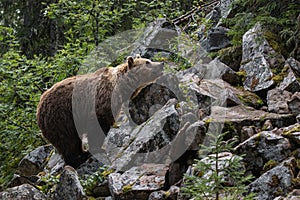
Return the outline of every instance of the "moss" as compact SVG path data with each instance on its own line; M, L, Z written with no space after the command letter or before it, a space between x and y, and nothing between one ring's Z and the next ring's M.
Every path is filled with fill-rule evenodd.
M271 47L278 53L282 55L286 55L287 53L283 45L282 44L281 40L280 42L281 37L280 37L276 34L275 33L268 30L267 30L263 32L263 34L265 38L268 42Z
M285 65L280 72L278 69L279 68L272 69L272 73L275 75L272 77L272 79L276 84L278 84L283 81L284 78L288 75L288 71L289 67L288 65Z
M239 76L239 77L242 83L245 81L247 75L246 71L242 70L235 73Z
M244 92L239 95L237 95L240 101L246 105L250 106L257 109L263 106L264 104L263 100L260 97L253 93L246 91L242 91Z
M239 69L242 57L242 46L240 45L236 45L232 46L222 49L218 51L220 61L231 67L233 69L237 71Z
M204 122L206 127L208 127L213 120L212 118L207 118L209 119L205 119Z
M134 184L133 182L132 184L126 185L122 187L122 191L123 193L127 193L127 192L131 191Z
M275 167L276 165L277 167L278 162L273 160L269 160L268 162L264 164L263 169L264 173L265 172Z
M222 131L223 133L227 133L225 132L231 133L236 132L236 129L233 123L229 121L225 121L223 130Z
M300 184L300 178L293 178L292 180L292 184L294 187L295 188L299 188Z
M289 135L296 132L300 132L300 125L299 125L295 127L290 130L286 131L283 132L284 135Z

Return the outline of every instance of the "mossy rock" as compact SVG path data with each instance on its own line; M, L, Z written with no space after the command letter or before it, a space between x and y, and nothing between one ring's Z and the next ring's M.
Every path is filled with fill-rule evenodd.
M245 90L244 92L238 95L239 100L246 105L257 109L261 108L264 104L263 100L257 95L255 93L251 93L251 92Z
M242 46L238 45L240 46L233 46L222 49L218 51L219 60L227 65L232 69L235 71L238 71L240 67L240 65L242 58Z

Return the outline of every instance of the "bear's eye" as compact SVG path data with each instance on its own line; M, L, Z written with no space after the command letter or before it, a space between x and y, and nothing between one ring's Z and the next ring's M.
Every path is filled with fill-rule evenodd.
M146 61L146 64L150 64L150 61Z

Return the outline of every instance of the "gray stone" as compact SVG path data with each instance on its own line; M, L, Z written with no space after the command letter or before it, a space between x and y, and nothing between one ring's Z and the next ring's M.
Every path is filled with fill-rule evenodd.
M300 90L300 84L296 77L294 72L291 68L289 64L291 62L288 60L287 59L285 67L287 67L287 74L284 78L282 82L279 84L279 88L282 90L284 90L288 91L292 93L299 92Z
M241 130L240 139L241 142L243 142L257 133L257 131L255 127L253 126L243 126Z
M239 76L229 67L216 58L206 65L203 67L207 68L205 70L206 72L204 76L204 79L214 79L219 78L227 82L232 85L236 85L239 84L240 80Z
M287 195L288 196L282 199L284 200L299 200L300 198L300 189L295 189Z
M171 186L169 190L167 191L163 191L163 190L152 192L149 197L148 200L166 200L164 199L173 200L177 200L178 195L180 190L180 188L176 186Z
M300 62L294 59L295 58L290 58L286 60L288 61L287 62L297 76L298 77L300 77Z
M80 183L77 173L74 168L70 167L71 166L68 166L64 167L64 170L60 177L59 182L56 187L56 189L53 196L53 199L58 200L75 200L73 199L80 200L86 200L88 199Z
M157 19L157 20L149 24L140 40L135 43L135 45L134 49L131 54L134 55L139 54L143 57L148 58L152 58L158 53L162 54L161 55L161 56L168 57L170 56L172 51L172 47L170 43L170 41L174 41L180 34L180 29L166 19Z
M272 200L276 197L282 195L286 195L292 188L292 181L294 176L293 172L295 169L296 163L296 159L294 158L288 158L290 159L286 160L279 165L266 172L248 186L248 189L250 193L256 193L256 199Z
M32 176L28 177L24 176L21 176L17 174L14 174L12 179L11 180L8 184L7 187L10 188L22 185L28 183L26 184L30 184L32 185L37 182L39 178L37 177L39 176Z
M147 199L152 192L162 189L164 187L166 175L168 168L166 165L156 164L145 164L138 167L134 167L127 171L122 174L118 173L114 173L110 174L108 179L110 191L112 195L113 199L120 200L134 199L133 200Z
M29 176L36 175L40 172L44 170L43 169L45 165L45 160L49 157L50 153L53 149L53 146L51 145L45 145L47 146L43 146L39 147L25 156L20 162L18 168L18 173L24 176Z
M45 172L50 174L51 175L55 175L53 176L57 175L63 171L63 167L65 166L65 163L60 154L59 154L55 152L55 153L52 154L44 169Z
M246 71L246 78L244 82L244 88L250 91L255 92L265 90L269 88L276 83L272 80L273 74L271 70L273 68L281 68L282 63L284 59L283 57L275 52L264 37L261 26L258 22L253 28L246 32L243 36L243 48L242 63L240 71Z
M293 93L287 92L289 91L282 90L278 88L274 88L276 89L269 90L267 94L267 97L268 111L271 112L282 114L285 114L290 113L287 102L291 98L292 94Z
M166 104L168 100L175 98L177 98L175 94L168 87L154 83L147 86L141 90L137 96L130 101L129 106L129 111L131 118L135 123L139 125L143 123L149 119L155 112L161 108Z
M239 154L245 154L244 160L246 164L246 169L256 176L259 176L265 164L270 161L282 162L283 160L287 159L291 151L291 145L288 139L287 139L282 136L276 134L271 131L263 131L251 137L247 140L237 146L235 149Z
M256 108L260 108L262 100L255 94L248 91L233 87L228 83L219 78L213 79L203 79L198 83L192 81L196 79L189 79L186 74L185 79L180 80L182 84L189 91L188 94L194 93L197 97L197 101L199 108L210 108L211 105L228 106L242 105L242 104L251 106Z
M166 192L164 191L157 191L153 192L149 195L148 200L162 200L166 199Z
M76 170L78 174L81 178L91 175L96 172L101 168L99 167L103 167L105 165L99 161L99 160L94 157L90 157L88 160L79 167Z
M291 112L295 115L299 115L300 113L300 92L297 92L293 94L291 98L288 102L288 107Z
M0 199L11 200L18 200L16 199L25 200L45 200L47 199L46 195L41 192L38 190L33 186L28 184L24 184L19 186L11 188L10 188L0 193Z
M173 140L178 132L180 127L179 116L175 106L178 102L174 99L170 99L167 104L156 112L154 114L151 118L142 124L134 128L130 134L128 138L128 143L123 143L121 147L117 148L115 144L107 143L107 147L112 146L116 147L112 153L106 151L113 167L117 169L128 169L128 167L139 165L146 162L162 163L169 162L167 159L169 156L170 146L172 146ZM108 141L113 141L112 139L108 139L112 136L110 135L107 136Z
M223 48L228 47L231 43L231 39L227 36L228 29L223 27L215 27L217 28L212 28L212 29L208 31L207 37L201 43L205 50L209 52L217 51Z
M282 136L283 136L289 139L291 143L295 144L296 148L299 144L300 146L300 125L299 123L295 123L297 124L294 124L290 126L282 128Z

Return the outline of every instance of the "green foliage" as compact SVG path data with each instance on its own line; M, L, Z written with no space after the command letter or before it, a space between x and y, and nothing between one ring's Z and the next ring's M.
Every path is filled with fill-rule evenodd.
M257 0L236 0L232 6L234 15L230 18L224 20L224 25L231 29L228 34L233 38L232 43L235 47L241 45L242 41L242 37L244 33L252 27L259 21L267 33L272 33L272 36L269 41L275 41L271 44L277 52L282 53L286 57L291 56L296 57L296 50L300 41L300 22L297 21L297 16L298 18L300 8L300 4L293 0L288 0L284 1L278 0L271 1ZM277 38L276 40L272 39Z
M207 137L210 137L210 142L209 146L201 145L201 149L199 152L199 156L208 155L203 159L199 160L195 160L195 164L193 166L193 171L191 175L185 175L184 180L184 186L182 190L185 195L196 200L209 199L232 199L230 200L239 199L253 199L253 194L245 195L246 191L246 184L251 180L252 176L245 176L245 170L242 165L242 157L238 156L230 156L224 159L225 152L229 152L233 150L233 146L236 141L234 138L228 141L224 141L223 138L226 133L216 136L209 133Z
M40 185L36 186L39 190L46 194L53 192L54 186L56 186L59 182L60 176L61 174L56 175L56 176L48 174L45 176L41 177Z
M107 178L109 174L113 173L113 170L103 167L100 168L100 169L88 177L80 180L81 184L83 187L87 195L93 195L93 190L98 186L102 184Z
M6 184L10 179L22 157L35 148L45 143L42 138L36 122L36 108L42 93L58 81L77 74L87 56L103 41L108 37L129 29L144 27L148 23L159 17L174 18L190 10L194 1L172 0L146 0L142 1L128 0L102 0L88 0L84 1L66 0L30 0L18 1L2 0L0 4L0 83L0 120L0 149L2 153L0 157L0 185ZM119 63L125 55L120 55L112 65Z

